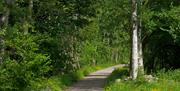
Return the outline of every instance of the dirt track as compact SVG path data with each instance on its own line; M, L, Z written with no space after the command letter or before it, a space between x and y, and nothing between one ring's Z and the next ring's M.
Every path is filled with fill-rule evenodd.
M101 70L97 71L93 73L92 73L86 77L81 80L80 80L76 83L75 83L67 89L64 91L103 91L103 88L105 84L106 80L107 77L111 74L114 69L118 67L122 67L126 65L123 64L118 65L114 66Z

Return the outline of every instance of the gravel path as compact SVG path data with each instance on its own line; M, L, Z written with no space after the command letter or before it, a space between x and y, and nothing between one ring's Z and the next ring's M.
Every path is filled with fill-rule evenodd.
M103 91L103 88L105 84L107 76L109 76L115 68L127 66L125 64L121 64L119 65L114 66L101 70L97 71L93 73L92 73L81 80L79 80L76 84L75 82L72 86L65 90L66 91Z

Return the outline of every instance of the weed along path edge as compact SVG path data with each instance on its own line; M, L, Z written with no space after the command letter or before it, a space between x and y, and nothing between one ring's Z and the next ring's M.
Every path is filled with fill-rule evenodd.
M94 72L85 77L81 80L78 81L71 86L64 91L103 91L103 88L105 84L106 80L107 77L112 73L115 68L117 68L127 66L126 64L121 64L119 65L114 66L110 67L109 67L105 69Z

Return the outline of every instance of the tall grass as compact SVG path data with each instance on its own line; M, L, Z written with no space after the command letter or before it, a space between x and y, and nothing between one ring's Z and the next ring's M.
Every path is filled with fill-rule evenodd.
M123 79L121 75L119 74L125 74L122 72L125 72L120 70L122 69L117 69L120 71L116 71L115 70L116 74L113 73L110 77L109 79L112 79L108 81L109 84L105 87L105 91L180 91L180 70L174 70L173 72L173 70L165 72L166 71L160 71L154 75L159 78L157 79L159 80L156 80L148 82L144 80L138 80L134 81L128 80L129 81L120 80L118 79ZM117 75L118 74L121 76L117 77ZM116 78L113 78L111 77L115 77L116 75Z

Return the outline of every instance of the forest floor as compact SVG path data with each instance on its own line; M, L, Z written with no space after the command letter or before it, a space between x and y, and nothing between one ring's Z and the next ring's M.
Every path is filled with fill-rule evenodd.
M122 64L118 65L106 68L107 69L100 70L92 73L80 80L75 83L71 86L64 91L103 91L105 83L106 83L106 79L114 70L115 69L117 68L126 66L125 64Z

